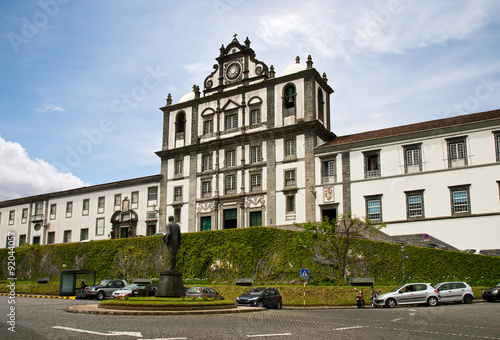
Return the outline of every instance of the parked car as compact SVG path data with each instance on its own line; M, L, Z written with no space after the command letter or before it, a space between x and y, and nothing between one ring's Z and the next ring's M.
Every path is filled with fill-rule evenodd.
M157 289L157 285L143 284L131 284L124 287L122 288L124 289L117 290L113 292L111 297L114 298L123 298L127 296L131 297L135 297L138 296L140 290L144 289L147 290L147 296L154 296Z
M192 297L201 298L205 297L210 298L217 298L224 301L224 297L220 294L214 289L209 287L203 287L197 286L195 287L190 287L185 290L186 297Z
M465 249L464 252L466 253L473 254L488 255L488 252L486 250L470 249Z
M493 302L495 300L500 300L500 283L495 286L495 287L488 289L484 290L482 293L482 298L487 301L489 302Z
M255 287L239 296L236 300L236 306L244 306L261 307L281 309L282 307L282 298L277 288Z
M96 297L98 301L107 297L111 297L112 293L117 290L124 288L128 283L124 280L102 280L100 283L94 286L87 286L85 290L85 295L91 298Z
M380 295L374 300L377 306L393 308L398 305L421 304L426 304L429 306L435 306L440 302L441 298L438 290L433 287L430 283L409 283L411 284L406 284L395 289L391 292Z
M443 282L434 286L439 292L440 297L441 295L441 302L455 302L459 303L463 301L464 303L469 304L473 302L474 298L474 294L472 289L467 283L463 282Z

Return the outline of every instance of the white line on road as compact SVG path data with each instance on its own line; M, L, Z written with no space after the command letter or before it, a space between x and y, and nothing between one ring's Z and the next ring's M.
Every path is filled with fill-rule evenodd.
M391 320L391 322L396 322L400 320L403 320L403 318L399 318Z
M289 336L293 334L291 333L282 333L280 334L265 334L251 335L247 335L248 338L259 337L263 337L280 336Z
M142 337L142 333L140 332L130 332L112 331L108 333L104 333L86 330L79 329L60 326L54 326L51 328L66 330L83 333L100 335L107 336L117 336L122 335L127 336L138 337Z
M365 327L363 326L351 326L353 327L348 327L338 328L332 329L335 330L345 330L356 329Z

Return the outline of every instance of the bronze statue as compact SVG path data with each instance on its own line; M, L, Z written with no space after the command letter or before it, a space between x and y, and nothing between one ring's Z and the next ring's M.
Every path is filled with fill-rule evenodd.
M166 235L164 235L163 240L167 246L169 251L170 257L170 266L169 270L175 270L176 262L176 255L179 247L181 243L181 236L180 227L174 220L173 215L168 217L169 222L166 227Z

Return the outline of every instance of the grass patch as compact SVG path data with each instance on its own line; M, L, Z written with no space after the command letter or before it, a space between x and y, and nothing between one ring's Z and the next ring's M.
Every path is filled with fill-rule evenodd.
M232 301L222 300L208 300L187 298L183 300L180 298L167 298L145 297L132 297L126 300L122 299L105 300L100 303L103 305L132 306L163 306L180 307L203 306L233 305L236 304Z

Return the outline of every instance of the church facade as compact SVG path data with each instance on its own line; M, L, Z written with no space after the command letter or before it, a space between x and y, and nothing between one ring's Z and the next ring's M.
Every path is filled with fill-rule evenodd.
M0 202L0 240L13 230L17 233L16 246L24 242L45 244L151 235L165 230L168 216L174 216L183 233L257 226L294 228L294 224L350 213L385 225L384 233L409 243L424 245L432 239L455 248L500 249L500 110L472 114L337 137L331 130L330 97L333 92L325 75L317 71L310 56L302 63L299 58L280 75L276 75L274 68L257 59L248 39L241 44L235 36L229 44L221 47L212 72L207 75L201 88L197 86L175 103L169 94L163 112L163 138L161 150L157 151L161 164L161 173L154 176Z

